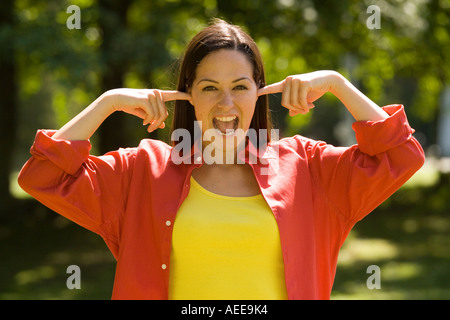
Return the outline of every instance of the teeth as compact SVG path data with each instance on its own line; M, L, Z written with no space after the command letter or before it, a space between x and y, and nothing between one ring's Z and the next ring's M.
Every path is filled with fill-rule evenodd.
M223 133L223 132L217 129L215 130L223 136L229 136L234 134L234 130L229 130L228 128L227 133Z
M236 119L236 116L225 116L223 117L215 117L215 119L216 119L223 122L228 122L232 121Z
M231 121L236 121L233 126L234 128L237 124L237 116L215 116L213 122L215 127L218 133L222 135L223 136L230 136L234 134L235 130L235 128L231 129L232 128L226 128L226 129L223 127L229 127L229 125L222 124L224 123L233 122ZM226 132L222 132L223 129ZM219 125L220 124L218 122L223 123Z

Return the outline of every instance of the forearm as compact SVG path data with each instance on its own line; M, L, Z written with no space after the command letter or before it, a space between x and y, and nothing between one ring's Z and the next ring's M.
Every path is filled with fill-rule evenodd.
M54 139L70 140L71 141L88 140L108 116L114 112L114 109L108 99L107 94L104 94L99 97L86 108L61 128L53 135Z
M388 114L375 103L362 93L351 83L337 72L333 77L334 77L333 85L331 86L330 91L332 93L342 102L355 119L357 121L376 121L388 118Z

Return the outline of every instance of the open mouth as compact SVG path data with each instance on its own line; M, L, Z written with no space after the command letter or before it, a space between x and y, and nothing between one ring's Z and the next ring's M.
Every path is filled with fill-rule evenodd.
M239 120L240 119L236 116L217 116L213 118L213 123L214 127L220 134L224 136L228 136L233 135L238 126Z

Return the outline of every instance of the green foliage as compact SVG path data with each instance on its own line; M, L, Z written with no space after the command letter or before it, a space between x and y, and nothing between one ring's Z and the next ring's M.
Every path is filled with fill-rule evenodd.
M114 42L111 50L101 53L100 48L105 35L99 25L99 19L114 25L114 17L110 11L100 8L97 0L71 1L44 1L16 0L15 9L18 23L15 32L16 61L19 71L19 104L21 109L36 108L48 116L27 117L28 112L24 112L19 127L33 128L28 130L28 138L39 127L59 127L100 94L102 75L115 60L126 65L125 86L171 88L175 87L177 62L190 38L204 26L212 17L217 16L240 25L255 38L264 57L268 82L280 81L288 75L322 69L338 70L359 86L367 95L381 105L405 101L411 104L412 118L432 126L438 115L439 97L444 84L449 82L450 70L449 61L449 1L391 1L380 3L381 17L381 29L370 29L365 25L368 18L367 7L372 3L360 1L323 1L265 0L261 1L213 0L129 1L125 27L114 29ZM342 112L331 112L338 117L331 120L315 118L324 115L317 112L307 116L285 117L277 100L272 108L283 115L275 115L284 134L300 133L307 135L314 133L307 126L312 120L317 127L341 122ZM412 79L417 87L412 100L409 95L400 96L390 88L400 78ZM65 24L70 14L65 10L73 3L81 8L81 30L69 30ZM333 109L340 106L336 101L324 99L320 107ZM128 132L143 130L133 122ZM331 130L323 139L337 140ZM0 40L10 31L3 27L0 31ZM349 55L353 56L353 64L347 64ZM159 135L166 137L167 131Z

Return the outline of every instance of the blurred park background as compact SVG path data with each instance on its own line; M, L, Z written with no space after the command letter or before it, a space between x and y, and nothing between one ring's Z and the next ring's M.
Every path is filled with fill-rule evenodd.
M22 192L16 182L18 172L27 159L37 129L60 127L108 89L121 87L174 89L177 79L177 69L186 44L212 17L219 17L241 26L255 38L265 61L267 83L277 82L289 75L323 69L338 70L379 105L399 103L404 104L411 124L427 155L426 164L406 185L355 227L341 251L332 299L450 299L450 125L450 0L374 0L368 1L338 0L110 0L0 0L0 299L110 299L116 263L101 238L53 213ZM282 136L300 134L338 145L354 144L351 116L334 96L328 94L316 103L316 107L309 115L290 118L280 104L279 95L270 98L274 121ZM136 146L141 138L168 139L168 130L159 130L149 136L139 119L122 113L112 115L92 138L93 154L100 154L119 147ZM68 265L78 265L81 270L81 289L69 290L66 285ZM369 289L365 283L371 274L366 271L370 265L380 266L381 289ZM75 4L80 10L80 28L74 28L74 12L66 9Z

